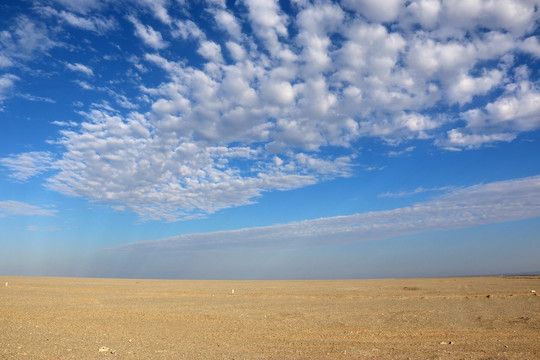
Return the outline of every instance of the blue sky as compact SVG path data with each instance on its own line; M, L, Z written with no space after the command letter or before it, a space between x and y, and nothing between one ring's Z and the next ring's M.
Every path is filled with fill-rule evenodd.
M0 274L20 275L239 279L344 278L433 276L534 272L540 271L540 64L539 1L515 0L442 1L438 0L388 1L157 0L107 1L87 0L3 1L0 13Z

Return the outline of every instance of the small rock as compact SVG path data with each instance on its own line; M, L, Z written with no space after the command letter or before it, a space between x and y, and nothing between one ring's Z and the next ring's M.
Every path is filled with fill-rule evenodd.
M110 353L115 355L117 353L116 350L111 350Z
M442 345L445 345L449 343L443 341L439 343Z
M532 290L529 292L533 293L536 293L536 290ZM6 285L7 287L7 282Z
M487 295L486 298L491 298L491 295Z

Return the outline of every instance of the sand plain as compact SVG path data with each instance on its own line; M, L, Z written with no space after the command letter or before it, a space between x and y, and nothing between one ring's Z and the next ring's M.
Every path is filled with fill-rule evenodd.
M300 281L213 281L0 277L0 359L103 359L107 358L156 359L521 359L540 359L540 295L540 276L522 277L490 277L366 280Z

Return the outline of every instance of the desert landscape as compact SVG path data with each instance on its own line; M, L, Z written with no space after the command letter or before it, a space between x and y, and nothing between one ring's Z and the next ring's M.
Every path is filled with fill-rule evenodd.
M540 276L310 281L213 281L0 277L0 359L96 359L113 358L158 359L540 359L540 297L536 291L540 289Z

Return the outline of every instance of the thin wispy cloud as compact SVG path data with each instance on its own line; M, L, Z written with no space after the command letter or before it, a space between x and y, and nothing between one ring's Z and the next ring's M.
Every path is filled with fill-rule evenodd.
M72 64L67 62L66 67L70 70L75 72L79 72L86 75L90 77L94 76L93 70L89 67L85 65L78 63Z
M168 46L167 42L163 40L163 38L160 32L153 29L151 26L142 24L138 19L133 16L129 16L128 18L133 24L135 28L135 34L148 46L153 48L157 50L162 49Z
M27 100L34 101L40 101L49 103L53 104L57 102L56 101L50 98L46 97L38 96L30 94L24 93L25 94L20 93L16 95L19 97Z
M0 159L0 164L11 171L9 176L19 181L25 181L43 172L51 169L54 159L53 154L49 152L26 152L28 153L16 154Z
M388 192L383 193L379 195L379 197L384 198L395 198L406 197L422 193L431 192L440 192L450 190L456 188L452 186L441 186L443 187L439 187L429 188L419 187L415 189L410 191Z
M130 243L111 249L122 252L161 252L243 247L257 247L280 248L323 246L357 242L378 240L430 231L441 231L494 223L498 223L540 217L540 176L519 179L478 185L455 190L432 200L397 209L363 213L353 215L324 218L280 225L208 233L188 234L164 239Z
M11 216L56 216L57 210L55 209L37 206L22 202L11 200L7 200L3 201L0 201L0 217Z

